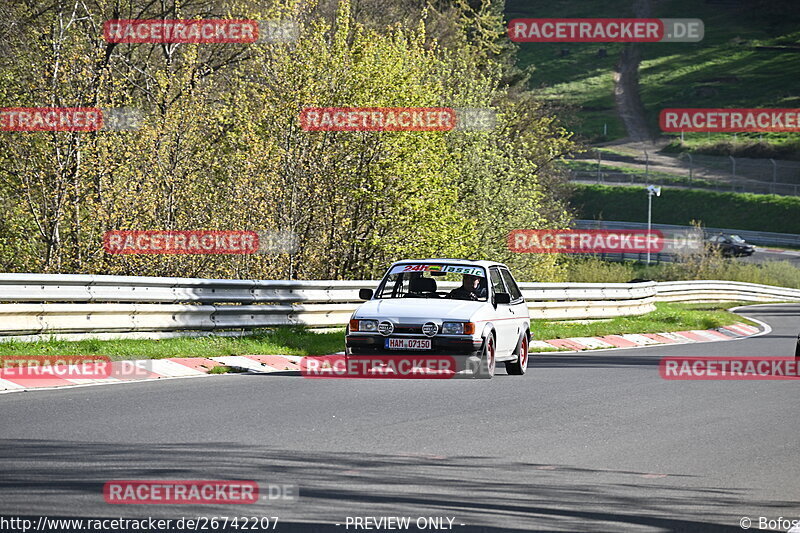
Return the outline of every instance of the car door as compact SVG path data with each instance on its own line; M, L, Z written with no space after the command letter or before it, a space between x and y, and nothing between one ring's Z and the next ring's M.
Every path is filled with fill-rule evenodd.
M521 336L522 332L529 328L529 315L528 306L517 284L509 270L506 268L501 268L500 271L511 299L511 307L514 314L514 323L516 324L515 337L518 340Z
M516 314L511 304L497 304L494 313L495 318L492 322L494 325L496 333L497 353L503 356L507 355L515 349L518 336L514 336L517 328ZM499 267L489 267L490 282L493 296L500 293L509 293L503 280ZM492 301L494 305L494 297Z

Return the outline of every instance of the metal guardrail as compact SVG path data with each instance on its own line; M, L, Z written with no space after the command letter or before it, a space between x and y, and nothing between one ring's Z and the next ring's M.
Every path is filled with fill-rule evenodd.
M361 302L358 298L358 288L375 288L377 281L279 281L28 274L0 274L0 336L80 334L87 335L113 333L122 336L144 332L215 332L256 329L281 325L338 326L346 324L352 312ZM644 314L653 310L655 301L713 301L728 300L761 301L800 301L800 290L724 281L657 282L638 283L597 284L585 283L521 283L520 287L527 302L533 319L591 319Z
M747 242L760 245L775 246L787 246L800 247L800 235L784 233L755 231L746 230L703 227L703 231L708 235L722 233L739 235ZM648 224L644 223L619 221L591 220L580 219L574 221L574 227L581 229L646 229ZM693 227L667 224L652 224L652 229L666 231L686 231L693 230Z
M374 286L375 282L366 280L356 281L294 281L272 280L241 280L123 276L51 274L0 274L0 302L78 302L195 303L235 303L239 304L274 303L296 303L307 301L318 303L337 303L357 301L359 288Z
M656 282L645 282L643 283L599 283L519 283L520 288L528 304L531 319L574 320L628 316L645 314L655 309Z
M687 281L661 282L657 284L658 288L657 301L668 302L673 301L731 301L735 300L759 302L782 301L800 301L800 290L775 286L729 281L705 280L693 280Z

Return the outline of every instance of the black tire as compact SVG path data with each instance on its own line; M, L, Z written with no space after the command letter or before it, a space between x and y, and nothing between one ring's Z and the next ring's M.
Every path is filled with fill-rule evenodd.
M494 333L490 333L484 343L483 349L476 376L477 379L490 379L493 377L496 365L496 346Z
M518 357L516 361L505 363L506 372L510 375L525 375L529 358L529 342L527 334L524 333L520 340L516 349L516 353Z

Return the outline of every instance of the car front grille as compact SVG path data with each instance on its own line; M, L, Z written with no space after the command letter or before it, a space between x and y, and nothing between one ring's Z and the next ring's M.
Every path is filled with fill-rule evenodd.
M393 334L422 334L422 325L404 325L400 326L395 326Z

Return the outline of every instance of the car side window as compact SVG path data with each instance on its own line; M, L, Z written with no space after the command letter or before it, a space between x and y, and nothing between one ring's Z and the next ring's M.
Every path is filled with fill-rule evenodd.
M506 293L507 291L505 287L498 268L496 267L492 267L489 269L490 275L490 279L493 289L494 294L501 293Z
M516 301L522 299L522 294L509 270L505 269L500 270L504 281L510 295L511 301Z

